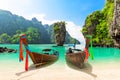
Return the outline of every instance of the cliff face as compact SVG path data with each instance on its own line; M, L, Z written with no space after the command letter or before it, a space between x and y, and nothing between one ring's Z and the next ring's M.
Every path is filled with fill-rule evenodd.
M114 0L114 12L113 21L110 28L110 33L112 40L113 38L114 44L116 47L120 47L120 0Z
M88 15L85 21L85 25L83 27L82 31L84 35L88 34L92 35L95 34L97 26L97 24L101 23L100 22L100 18L104 17L103 16L103 15L100 11L96 11L92 13L93 14Z
M88 16L85 21L85 25L83 27L82 31L84 35L89 34L93 36L93 45L98 46L113 46L120 47L120 0L106 0L106 3L104 7L101 11L96 11L89 15Z
M66 33L65 22L58 22L54 24L54 33L55 39L57 46L63 46L63 45L65 41Z

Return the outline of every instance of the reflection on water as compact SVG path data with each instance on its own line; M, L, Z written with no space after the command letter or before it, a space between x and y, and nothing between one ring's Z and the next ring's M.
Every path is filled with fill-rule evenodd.
M65 56L66 50L64 46L56 46L58 47L54 47L52 48L58 51L59 51L59 58L57 62L58 63L65 63Z
M95 47L97 48L93 48L94 54L94 55L96 58L109 57L118 57L119 56L120 58L120 49L114 48L103 48Z

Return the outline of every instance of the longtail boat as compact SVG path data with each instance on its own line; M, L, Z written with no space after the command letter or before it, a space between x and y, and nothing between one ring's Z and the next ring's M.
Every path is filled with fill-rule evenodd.
M53 53L52 54L46 53L41 53L31 52L29 53L30 57L35 65L37 67L38 67L42 65L48 64L54 62L58 59L58 51L53 51ZM49 50L52 51L52 50L53 49Z
M74 65L80 68L84 68L83 67L85 60L87 60L89 56L88 47L89 47L90 39L91 38L87 37L86 40L85 50L83 51L82 51L79 49L75 49L69 48L67 53L66 54L66 59L67 63L73 64Z
M29 49L28 44L28 40L27 42L26 35L25 34L21 34L20 37L20 60L23 60L23 56L22 52L23 54L22 49L22 45L23 43L26 49L26 60L25 69L27 72L28 68L27 69L28 65L28 55L29 55L33 62L36 67L40 67L39 66L47 64L52 63L56 61L57 61L59 54L59 52L55 50L51 49L43 49L41 53L33 52Z

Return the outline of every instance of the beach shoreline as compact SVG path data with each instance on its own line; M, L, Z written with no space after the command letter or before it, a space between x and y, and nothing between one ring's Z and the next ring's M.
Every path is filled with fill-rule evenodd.
M120 67L119 69L120 63L114 62L109 63L105 64L100 63L102 64L90 63L91 62L85 63L85 68L81 69L73 67L73 66L71 67L65 63L60 63L62 64L56 63L55 63L51 65L45 67L39 68L36 69L33 65L32 62L30 62L29 67L29 71L25 71L24 68L24 62L20 63L15 63L17 64L10 62L8 65L6 62L6 64L1 63L2 66L0 66L0 80L119 80L120 78L119 76L120 72Z

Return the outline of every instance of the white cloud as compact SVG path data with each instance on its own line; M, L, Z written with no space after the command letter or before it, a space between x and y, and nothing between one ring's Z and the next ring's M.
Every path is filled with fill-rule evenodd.
M85 46L85 40L83 35L81 31L82 30L81 26L78 26L73 23L74 22L68 21L67 22L66 29L70 35L72 37L78 40L79 42L80 40L80 44L81 43L84 48Z
M29 7L31 10L32 2L31 0L0 0L0 9L7 10L15 14L23 16L27 15L27 11Z
M50 25L58 21L62 21L60 20L52 20L52 21L45 19L46 17L46 15L42 13L40 14L34 14L26 16L26 18L30 20L34 17L35 17L40 21L42 21L42 24L49 24Z

